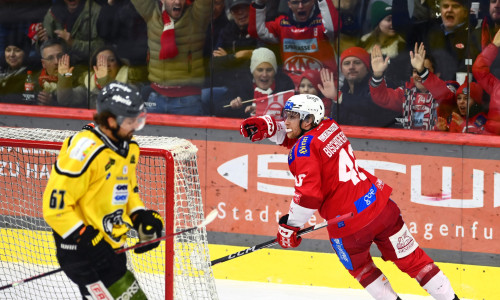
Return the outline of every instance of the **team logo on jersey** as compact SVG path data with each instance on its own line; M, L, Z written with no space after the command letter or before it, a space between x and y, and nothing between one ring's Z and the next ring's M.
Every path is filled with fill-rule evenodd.
M128 193L128 185L126 184L116 184L113 189L112 202L113 205L123 205L127 203L129 194Z
M85 160L86 156L87 158L90 153L92 153L93 148L96 144L96 142L88 138L81 138L76 144L72 150L71 151L69 157L76 160L81 161Z
M135 155L132 155L130 162L130 164L135 164L136 163L136 159Z
M295 55L287 59L286 59L283 65L284 70L294 73L301 73L309 69L317 70L321 70L323 66L322 62L315 58L308 55Z
M128 172L128 166L124 166L123 169L123 175L126 175Z
M310 146L312 139L313 141L313 136L307 135L309 136L304 136L300 139L297 152L297 157L306 157L310 156Z
M123 209L119 209L109 214L104 216L102 220L103 224L103 228L106 234L115 241L119 242L121 238L121 234L119 235L115 235L113 234L113 230L117 227L122 227L123 224L125 224L122 218L123 214Z
M108 171L111 167L111 166L115 164L115 160L110 158L109 162L105 165L105 171Z

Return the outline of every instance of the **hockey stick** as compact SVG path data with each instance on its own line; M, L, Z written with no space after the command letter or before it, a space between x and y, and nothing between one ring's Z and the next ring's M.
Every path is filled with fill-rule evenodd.
M233 259L256 251L261 249L270 247L276 245L278 242L276 238L275 239L253 246L241 251L211 261L212 266L216 264L228 261ZM322 228L341 222L350 218L354 215L352 212L329 220L325 220L325 221L321 223L298 231L296 236L301 236Z
M203 227L207 225L212 222L216 218L218 213L216 209L213 209L207 216L199 225L185 229L175 233L166 235L152 240L136 244L132 246L121 249L115 252L118 254L122 253L138 248L160 241L175 237L175 236L195 230ZM39 274L32 277L17 281L11 283L0 287L0 291L5 289L19 285L28 282L51 275L62 271L62 267L54 270L44 273ZM83 264L81 263L76 263L75 266Z
M118 254L125 252L151 244L156 242L174 237L181 234L185 233L204 227L210 223L216 218L218 213L216 209L213 209L207 216L199 225L182 230L178 232L160 237L155 239L140 243L138 243L132 246L121 249L115 252Z

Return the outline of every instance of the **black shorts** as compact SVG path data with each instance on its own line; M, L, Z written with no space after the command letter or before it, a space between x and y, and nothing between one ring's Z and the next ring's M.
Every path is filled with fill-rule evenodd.
M64 240L55 232L53 232L57 251L56 256L61 267L65 273L73 282L77 284L82 295L89 295L86 286L87 285L101 280L106 287L109 287L118 280L125 275L127 270L126 265L126 253L117 254L110 259L105 260L99 263L91 262L83 255L77 251L76 243L71 244Z

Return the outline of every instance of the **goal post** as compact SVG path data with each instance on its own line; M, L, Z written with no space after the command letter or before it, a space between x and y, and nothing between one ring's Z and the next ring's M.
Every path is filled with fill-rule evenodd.
M50 227L43 221L42 204L43 192L62 143L65 138L76 133L75 131L21 128L0 127L0 286L47 272L59 267L55 255L55 247ZM197 165L197 148L190 142L184 139L166 137L136 136L141 152L137 170L138 183L141 197L146 207L160 212L165 222L165 233L169 234L200 224L204 219L203 205ZM209 256L206 230L203 228L169 238L154 250L141 254L136 254L131 251L127 252L127 266L135 275L149 299L217 299L217 293ZM0 291L0 299L73 299L80 298L78 288L61 272L27 283ZM128 247L138 241L132 230L127 240Z

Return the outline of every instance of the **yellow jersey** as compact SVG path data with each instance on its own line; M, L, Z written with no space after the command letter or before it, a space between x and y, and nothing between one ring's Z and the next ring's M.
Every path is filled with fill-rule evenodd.
M63 238L70 237L81 225L90 225L104 233L106 241L114 248L119 248L125 243L126 235L132 224L129 215L140 209L145 209L139 195L136 174L136 168L140 152L138 144L133 140L129 142L123 140L118 148L104 133L97 129L81 131L64 141L57 159L52 169L43 197L43 217L50 227Z

